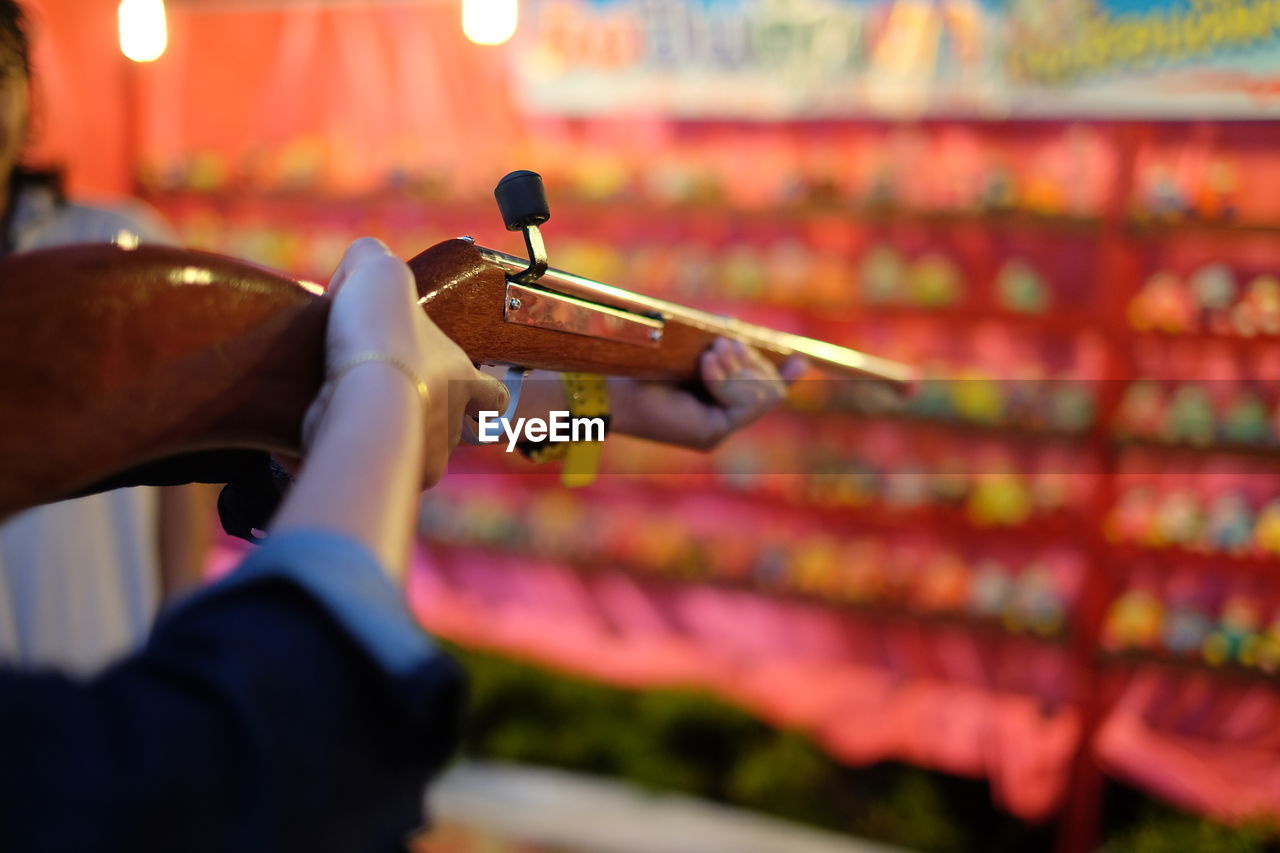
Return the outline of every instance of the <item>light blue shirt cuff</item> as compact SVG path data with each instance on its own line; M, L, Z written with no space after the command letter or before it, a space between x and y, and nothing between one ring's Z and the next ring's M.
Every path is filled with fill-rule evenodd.
M271 536L234 570L195 596L189 603L265 580L286 580L298 586L331 615L331 617L392 677L406 676L432 658L443 654L412 618L400 593L396 590L370 551L348 537L323 530L299 530Z

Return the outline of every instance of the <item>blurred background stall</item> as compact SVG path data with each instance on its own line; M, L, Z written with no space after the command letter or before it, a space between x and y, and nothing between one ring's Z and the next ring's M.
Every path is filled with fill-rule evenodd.
M164 55L143 65L121 56L115 0L35 1L40 96L48 103L32 157L65 165L74 192L139 194L167 215L188 244L323 278L354 235L377 234L404 257L460 233L516 253L490 198L497 177L521 167L544 175L554 214L544 230L553 267L918 364L929 378L908 405L873 405L857 386L815 377L798 382L788 408L706 456L611 437L597 484L570 492L542 469L493 450L459 452L447 481L425 498L413 595L424 624L471 662L476 686L467 751L475 758L556 766L747 807L833 830L926 850L1264 849L1280 819L1280 479L1280 60L1280 6L1270 2L1163 0L384 0L168 0ZM643 849L620 823L617 841L521 838L571 849ZM488 849L451 824L423 849Z

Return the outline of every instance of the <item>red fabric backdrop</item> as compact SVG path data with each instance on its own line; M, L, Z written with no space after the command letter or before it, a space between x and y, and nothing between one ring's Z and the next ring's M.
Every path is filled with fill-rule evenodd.
M426 3L244 10L178 6L172 14L170 53L154 65L141 68L142 157L162 166L205 151L213 156L212 170L250 165L271 186L280 173L316 171L310 185L341 193L357 192L384 184L388 172L443 173L462 186L474 184L488 194L493 181L492 162L510 160L512 149L520 144L519 123L507 92L506 49L473 45L462 36L457 3L435 0Z
M65 165L72 193L93 195L126 193L130 187L128 108L125 96L129 62L119 52L116 22L117 0L21 0L31 16L36 85L34 118L31 135L31 160Z

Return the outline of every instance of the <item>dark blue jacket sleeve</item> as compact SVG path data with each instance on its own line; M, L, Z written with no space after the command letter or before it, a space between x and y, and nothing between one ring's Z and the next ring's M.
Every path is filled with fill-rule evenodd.
M360 637L360 622L397 624L402 614L380 611L368 594L336 609L324 596L340 594L336 585L319 594L285 572L272 572L270 554L253 570L200 596L159 625L145 649L88 683L50 674L0 673L0 849L7 851L187 851L346 853L402 850L405 837L422 823L422 793L429 776L443 764L456 740L464 681L457 666L435 649L411 655L405 645Z

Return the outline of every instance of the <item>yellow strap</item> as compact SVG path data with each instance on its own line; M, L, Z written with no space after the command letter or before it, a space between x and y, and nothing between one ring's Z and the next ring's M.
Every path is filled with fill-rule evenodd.
M589 374L566 373L561 376L570 412L575 417L606 417L610 415L607 387L602 377ZM571 488L587 486L594 481L598 473L603 443L598 441L562 443L556 447L563 447L562 485Z

